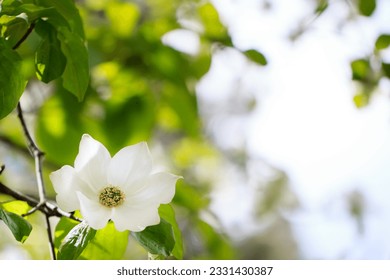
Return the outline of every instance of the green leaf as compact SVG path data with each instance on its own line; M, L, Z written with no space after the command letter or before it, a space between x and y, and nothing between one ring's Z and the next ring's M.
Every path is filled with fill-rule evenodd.
M369 61L365 59L359 59L351 62L352 75L352 79L355 80L362 81L367 79L370 73L371 69Z
M181 232L176 220L175 213L171 205L167 204L166 204L159 206L159 213L160 217L169 223L172 227L175 243L175 245L171 253L176 259L183 259L183 244Z
M368 105L369 101L369 97L368 95L363 93L358 93L360 94L356 94L353 98L353 101L356 107L358 108L362 108Z
M59 249L57 257L60 260L74 260L78 258L83 251L87 246L90 241L92 240L96 233L96 230L90 228L84 221L73 228L67 235L63 241Z
M46 83L51 81L60 77L64 71L66 64L66 58L61 50L61 46L60 42L57 37L57 32L54 27L50 24L43 21L39 21L36 26L36 30L40 35L43 39L36 52L35 57L35 64L36 72L38 79Z
M390 34L381 34L377 39L375 45L376 49L379 50L385 49L389 47L390 45Z
M7 45L11 48L19 41L26 32L28 28L28 23L25 18L19 17L8 17L2 16L4 17L0 17L0 28L2 25L3 31L4 29L3 36L5 38L6 38ZM2 31L1 28L0 31Z
M110 222L104 229L98 230L96 234L94 239L89 243L87 247L81 255L79 259L98 260L115 260L122 259L127 247L128 241L128 231L119 232L115 228L114 223Z
M212 4L208 2L198 7L198 12L200 19L203 24L205 36L210 40L219 42L227 46L232 46L231 38L230 37L225 26L221 23L218 12Z
M62 217L58 223L57 223L54 234L54 240L55 248L58 250L60 247L63 241L68 234L73 228L79 224L78 222L65 217Z
M131 232L131 235L136 239L139 244L143 247L150 253L154 255L162 255L166 257L170 256L175 246L175 240L172 225L163 219L161 219L160 224L152 226L146 227L143 231L139 232Z
M235 258L235 252L233 248L228 241L225 236L218 232L216 232L214 228L207 223L201 220L198 220L196 227L200 235L200 239L203 241L203 245L207 248L209 255L203 257L210 259L216 259L221 260L225 259L227 260Z
M247 58L256 63L263 66L267 65L267 61L264 55L256 50L252 49L244 52L244 54Z
M358 7L360 14L364 15L365 16L371 16L375 10L376 8L376 0L358 0Z
M22 73L22 66L21 59L17 52L7 47L4 41L0 39L0 104L0 119L8 115L16 106L25 88L26 82Z
M54 0L38 0L37 2L42 6L49 7L53 7L65 20L70 27L71 31L77 34L80 38L84 39L85 37L84 33L83 24L79 11L75 5L75 1L71 0L60 0L62 1Z
M323 13L328 7L329 5L328 0L320 0L317 5L316 10L315 8L315 13L319 15Z
M198 213L201 209L206 208L209 204L209 200L195 187L191 186L184 180L179 180L177 183L176 193L173 201L177 205L185 207L192 214Z
M54 14L55 10L53 7L43 7L30 3L25 3L27 4L17 1L8 1L6 2L10 2L3 6L3 10L1 12L2 14L12 16L17 16L23 14L26 16L26 20L30 23L34 22L36 19L45 17L47 18L53 16L54 18L54 16L58 17L59 16L58 12L56 15Z
M89 82L89 62L88 53L83 41L82 38L75 33L73 33L66 28L62 27L58 31L58 38L61 43L61 48L62 52L65 56L67 61L65 69L63 75L62 74L64 88L69 91L77 97L79 101L83 101Z
M2 204L1 207L5 210L9 212L16 213L14 214L21 215L27 213L31 207L26 203L28 202L17 200L13 200L15 201L9 201L7 202Z
M388 63L382 62L382 70L384 74L387 78L390 78L390 63Z
M32 229L32 227L30 223L22 217L14 213L10 212L7 211L1 208L0 209L0 218L6 225L11 231L17 241L24 243L30 234Z

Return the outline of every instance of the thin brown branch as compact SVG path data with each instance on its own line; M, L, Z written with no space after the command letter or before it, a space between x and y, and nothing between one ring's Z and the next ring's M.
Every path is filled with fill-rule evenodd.
M10 196L18 200L24 201L30 206L40 211L49 217L64 217L80 222L82 222L82 220L76 217L71 213L66 212L62 210L56 205L50 202L46 201L44 204L40 205L38 199L28 196L12 189L0 182L0 193L2 193ZM29 215L27 212L24 216Z
M47 233L50 245L51 244L53 245L51 246L50 247L50 251L52 260L56 260L56 256L54 242L51 228L50 219L49 221L50 216L46 215L45 215L47 227Z
M35 23L33 22L29 27L26 32L21 38L13 47L14 50L18 48L28 37L31 33L35 27Z
M33 214L36 210L40 210L45 213L46 221L46 225L48 234L48 238L50 250L53 259L55 259L54 251L55 253L55 247L52 236L51 230L50 219L49 221L50 215L41 210L45 208L46 203L47 203L44 183L42 169L42 161L44 153L39 149L32 138L27 126L24 118L23 113L20 102L18 102L17 109L18 117L20 121L23 131L27 141L28 148L35 161L35 167L36 179L39 197L39 201L37 205L33 208L26 214Z
M38 204L38 200L29 196L23 194L17 191L13 190L2 183L0 181L0 193L6 194L18 200L24 201L28 203L27 204L33 207L34 207Z
M35 161L35 170L36 174L38 191L39 195L39 203L42 204L45 202L46 198L45 190L42 172L42 161L44 154L37 146L31 136L28 129L24 118L23 113L20 102L19 102L17 106L18 117L22 126L23 131L26 138L29 150Z

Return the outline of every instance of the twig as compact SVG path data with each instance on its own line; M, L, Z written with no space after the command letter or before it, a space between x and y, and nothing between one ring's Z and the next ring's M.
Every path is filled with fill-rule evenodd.
M35 27L35 23L33 22L29 27L26 32L21 38L13 47L14 50L18 48L27 38L33 30Z
M45 215L47 227L47 233L49 241L49 244L51 244L50 249L51 249L50 251L52 260L56 260L56 258L54 242L52 234L51 226L49 218L51 217L47 215Z
M40 206L37 210L41 211L42 212L46 215L50 217L64 217L80 222L83 220L78 218L73 215L73 214L66 212L62 210L56 205L50 202L46 201L45 203ZM38 200L34 198L21 193L12 189L0 182L0 193L6 194L18 200L25 201L29 206L33 207L37 207L39 203L39 201Z
M39 197L39 203L42 204L45 202L46 198L45 190L42 172L42 161L44 154L37 146L33 140L29 132L26 124L24 119L23 112L20 103L20 101L17 106L18 117L21 123L24 134L27 140L28 147L31 154L34 158L35 162L35 169L37 180L38 191Z
M39 149L33 140L30 134L24 119L23 113L20 102L18 102L17 109L18 115L25 137L26 137L29 150L34 159L35 163L35 171L36 175L38 192L39 196L39 203L26 214L32 214L37 210L42 208L46 203L46 196L44 183L42 171L42 161L44 153ZM52 253L55 252L55 247L52 236L50 223L49 218L50 216L45 212L46 220L46 224L48 232L48 236L49 244L51 251L53 261L55 258L55 254Z

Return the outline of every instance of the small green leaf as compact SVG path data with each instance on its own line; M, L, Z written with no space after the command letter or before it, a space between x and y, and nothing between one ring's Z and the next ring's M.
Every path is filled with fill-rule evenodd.
M83 23L79 11L76 6L74 0L64 0L60 1L56 0L37 0L38 4L42 6L53 8L58 12L58 15L66 21L72 32L76 33L76 34L83 39L85 39L83 27ZM61 22L57 22L62 24L62 19Z
M1 206L4 210L20 215L27 213L31 207L26 203L28 202L17 200L13 200L15 201L9 201L5 203L4 202Z
M36 52L35 57L35 65L37 77L42 81L46 83L51 81L60 77L64 71L66 64L66 58L61 50L61 46L60 42L57 37L57 32L55 28L50 24L44 21L39 21L36 26L36 31L43 39Z
M253 49L252 49L244 52L245 56L252 61L258 64L263 66L267 65L267 61L264 55L261 53Z
M365 16L371 16L375 10L376 8L376 0L358 0L358 7L360 14L364 15Z
M89 59L87 50L81 37L80 37L75 33L73 33L66 28L60 27L58 30L58 38L61 43L61 49L67 60L66 66L63 75L62 74L64 88L69 91L77 97L79 101L83 100L85 94L89 84Z
M181 233L181 231L178 225L176 220L175 213L171 205L167 204L164 204L159 207L159 213L161 218L162 218L169 223L172 227L174 237L175 241L175 245L173 249L171 254L177 259L183 259L183 243Z
M143 247L150 253L154 255L162 255L166 257L170 256L175 246L175 242L174 235L172 227L168 222L161 218L160 224L152 226L146 227L143 231L139 232L131 232L131 235L137 240L139 244Z
M25 18L19 17L1 17L0 20L0 26L2 26L4 31L3 33L4 33L3 37L8 39L6 39L6 41L9 47L12 48L22 37L26 32L28 28L28 23Z
M353 98L354 103L357 108L362 108L368 105L369 101L369 96L367 94L361 93L357 93Z
M96 233L96 230L90 228L84 221L73 228L68 234L63 241L59 249L57 257L60 260L74 260L78 258L83 251L87 246L90 241L92 240Z
M368 60L364 59L359 59L351 62L352 75L352 79L355 80L362 81L367 79L371 70L370 64Z
M388 63L382 62L382 70L384 74L387 78L390 78L390 63Z
M109 222L105 228L98 230L93 240L89 243L87 247L78 259L97 260L115 260L122 259L127 247L128 242L128 238L129 232L127 231L120 232L115 229L114 223Z
M0 209L0 220L2 220L11 231L17 241L24 243L30 234L32 229L32 227L30 223L22 217L14 213L10 212L7 211L1 208Z
M0 39L0 104L0 119L3 118L11 112L16 106L25 88L26 82L22 73L22 66L21 59L17 52L9 48L4 41Z
M199 7L198 12L199 16L204 28L205 37L213 41L219 42L227 46L232 46L231 38L230 37L225 26L221 23L218 12L214 6L211 3L207 2Z
M328 0L320 0L317 5L316 10L315 8L315 13L319 15L323 13L328 7L329 5Z
M390 45L390 34L381 34L377 39L375 45L376 49L379 50L385 49L389 47Z

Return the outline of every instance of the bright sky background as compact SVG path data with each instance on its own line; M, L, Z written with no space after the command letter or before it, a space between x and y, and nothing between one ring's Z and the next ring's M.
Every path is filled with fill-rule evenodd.
M290 216L303 258L333 259L338 258L367 259L381 259L390 257L390 142L390 83L384 81L368 108L357 110L351 100L356 89L351 81L350 60L370 54L377 36L381 33L390 33L390 1L378 1L378 6L373 19L363 18L348 24L340 31L337 26L346 14L345 1L332 0L326 13L313 23L308 31L295 42L289 41L287 37L300 21L308 16L313 9L313 1L303 0L272 0L272 10L263 11L259 0L213 0L221 13L222 20L227 23L235 44L242 49L256 48L264 53L269 60L269 65L262 69L250 66L234 53L218 55L209 74L199 86L199 98L205 102L214 102L225 97L232 84L226 81L237 78L244 72L247 90L254 92L259 105L244 126L237 125L238 131L231 133L240 136L243 131L251 152L287 172L293 189L302 204L302 210ZM357 190L363 193L367 210L364 221L366 232L359 236L355 225L349 216L345 198L348 192ZM230 219L238 219L248 211L242 203L242 210L231 214ZM232 201L224 197L226 211ZM222 207L224 202L216 203Z

